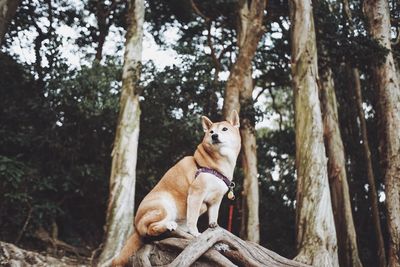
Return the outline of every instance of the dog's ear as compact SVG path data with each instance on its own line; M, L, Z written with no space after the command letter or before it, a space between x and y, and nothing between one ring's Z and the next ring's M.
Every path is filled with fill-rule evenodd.
M207 132L211 127L213 123L208 117L204 116L200 117L202 118L202 125L204 132Z
M233 110L231 113L231 115L229 121L234 127L239 128L240 126L240 121L239 116L236 110Z

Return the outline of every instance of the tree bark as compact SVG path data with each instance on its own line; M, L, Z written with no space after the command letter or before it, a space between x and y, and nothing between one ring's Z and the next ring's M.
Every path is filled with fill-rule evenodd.
M387 219L389 234L389 243L388 266L400 266L400 89L399 78L397 75L391 48L390 33L390 16L388 2L385 0L365 0L363 6L368 24L368 30L371 36L384 47L388 49L388 53L383 64L373 66L373 76L378 98L377 107L380 141L379 149L382 167L384 175L387 212Z
M242 153L241 160L244 176L243 185L242 214L247 215L242 220L241 237L247 240L259 243L260 239L259 222L259 194L258 177L257 162L256 139L254 105L252 95L254 87L252 76L251 62L244 74L243 85L239 91L239 102L242 110L241 115L241 126L240 131L242 139ZM249 19L250 11L247 1L241 1L239 12L238 35L239 49L242 49L246 38L250 33L247 31L251 22Z
M258 182L257 159L256 131L252 121L248 118L241 118L241 129L240 129L242 140L242 153L241 162L244 174L243 191L243 203L242 208L247 215L244 219L244 231L242 231L241 237L247 240L259 243L260 241L259 212L259 187Z
M21 0L0 0L0 45L3 43L6 32L7 32L8 26L10 22L14 16L16 12Z
M295 260L316 266L338 266L337 243L328 179L327 166L323 136L323 126L317 85L318 73L316 43L315 33L311 0L290 0L290 13L292 29L292 52L291 59L292 83L294 92L295 110L296 152L297 185L296 208L297 245L299 252Z
M120 101L120 112L112 156L112 168L110 178L110 191L106 222L106 228L104 245L102 253L99 260L100 264L109 262L115 254L119 252L123 246L126 238L132 231L134 215L134 204L136 173L136 168L139 128L140 117L139 96L140 92L138 84L140 76L143 32L144 12L144 0L131 0L129 4L128 19L128 29L126 35L124 59L122 78L122 89Z
M358 267L362 266L358 253L357 239L352 212L350 195L346 171L345 156L343 142L341 136L339 123L337 103L335 91L335 87L332 75L332 71L330 67L326 66L325 68L320 69L320 88L321 108L323 117L324 129L324 136L326 151L328 159L328 176L330 185L332 205L335 222L338 244L338 250L340 266Z
M131 266L139 267L144 266L164 266L175 267L204 266L221 266L225 267L244 266L288 267L306 267L307 265L291 260L284 258L277 254L253 242L246 242L235 236L222 228L210 228L200 235L198 238L194 239L186 234L181 236L179 232L181 232L178 227L178 233L171 233L176 237L171 237L148 244L139 250L131 260Z

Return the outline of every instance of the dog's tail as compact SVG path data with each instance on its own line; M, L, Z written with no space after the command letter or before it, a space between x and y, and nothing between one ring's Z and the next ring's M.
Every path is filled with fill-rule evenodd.
M128 263L129 257L135 253L136 251L140 249L143 244L142 238L141 238L139 234L135 229L135 232L129 237L121 251L117 257L112 261L112 265L113 267L120 266L124 266Z

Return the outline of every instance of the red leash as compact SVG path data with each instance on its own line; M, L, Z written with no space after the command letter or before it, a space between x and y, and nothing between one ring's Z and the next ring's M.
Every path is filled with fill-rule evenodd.
M232 203L229 207L229 211L228 224L228 231L231 232L232 232L232 226L233 210L234 206Z

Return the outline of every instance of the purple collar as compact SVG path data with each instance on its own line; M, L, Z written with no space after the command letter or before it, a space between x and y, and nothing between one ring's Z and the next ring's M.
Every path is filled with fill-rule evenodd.
M221 173L214 169L209 168L205 167L198 166L198 170L196 171L195 178L201 173L208 173L212 174L223 181L227 186L227 187L231 189L234 187L235 187L235 183L231 181L225 176Z

